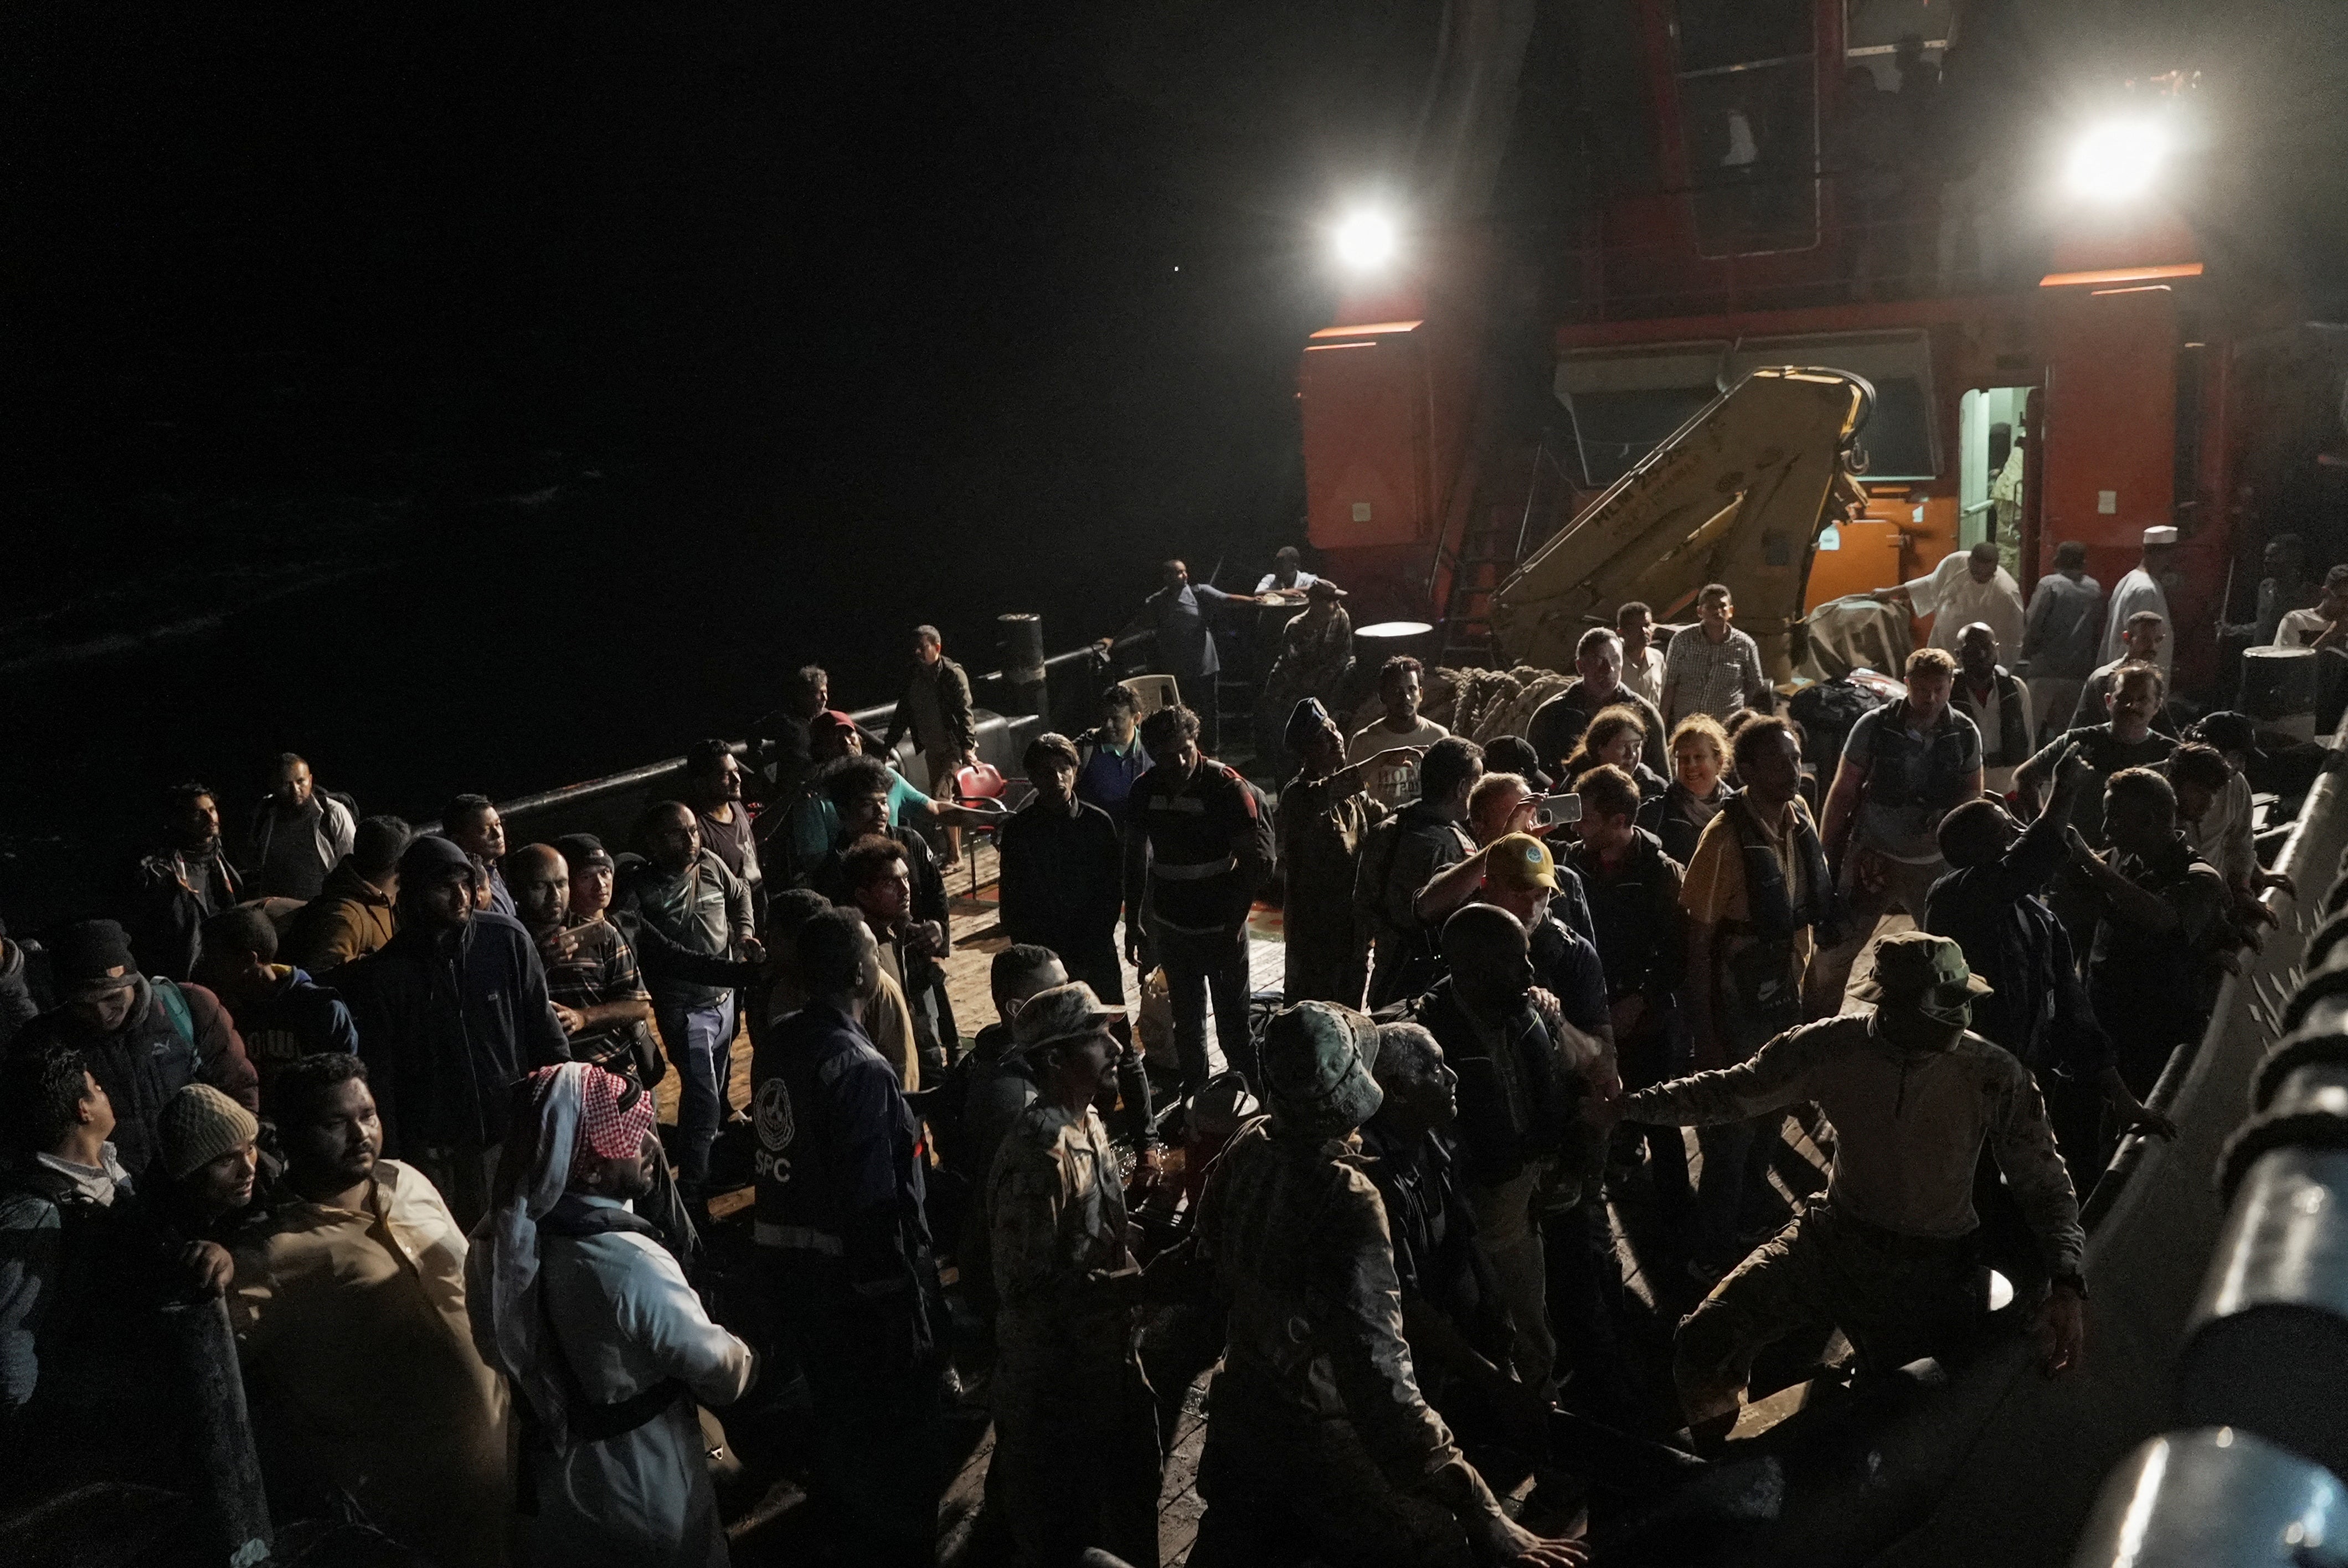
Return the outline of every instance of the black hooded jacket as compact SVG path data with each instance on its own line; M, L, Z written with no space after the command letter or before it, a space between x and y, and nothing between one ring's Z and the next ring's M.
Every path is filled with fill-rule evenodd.
M478 911L462 927L436 930L410 922L381 950L337 968L335 979L353 1016L384 1127L386 1155L407 1158L417 1148L492 1148L505 1137L510 1086L536 1067L571 1060L567 1037L551 1011L542 962L524 927L508 917Z

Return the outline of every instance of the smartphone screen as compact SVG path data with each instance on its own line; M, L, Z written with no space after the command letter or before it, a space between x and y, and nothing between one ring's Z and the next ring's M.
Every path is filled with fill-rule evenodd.
M1542 797L1536 807L1534 822L1539 826L1552 826L1578 823L1582 815L1581 799L1577 794L1567 793L1550 794Z

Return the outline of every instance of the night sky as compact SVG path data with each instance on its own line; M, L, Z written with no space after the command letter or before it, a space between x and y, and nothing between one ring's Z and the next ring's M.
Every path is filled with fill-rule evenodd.
M1250 580L1303 510L1292 391L1297 344L1334 303L1321 228L1352 192L1393 175L1443 14L1432 0L971 7L95 6L51 0L0 17L8 442L0 550L0 914L46 907L67 846L121 845L157 784L209 776L241 818L275 752L292 746L367 807L428 817L455 788L517 794L672 753L703 733L739 733L790 666L820 658L848 703L889 696L907 627L932 620L973 670L993 667L992 616L1040 610L1056 650L1114 628L1169 552ZM2226 73L2243 169L2217 220L2290 263L2314 312L2339 308L2341 5L2228 6L2044 7L2066 26L2126 15L2135 56L2197 52ZM1569 151L1577 141L1565 4L1543 4L1520 124ZM1502 198L1547 221L1571 159L1513 168Z

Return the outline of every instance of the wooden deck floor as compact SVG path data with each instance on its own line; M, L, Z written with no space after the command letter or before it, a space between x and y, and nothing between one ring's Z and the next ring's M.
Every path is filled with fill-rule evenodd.
M1666 1388L1670 1332L1702 1291L1680 1268L1680 1239L1664 1232L1651 1205L1635 1191L1609 1202L1615 1250L1623 1280L1623 1353L1653 1387ZM995 1019L987 981L988 964L1006 943L994 919L992 849L977 849L979 888L973 893L967 867L951 881L955 949L947 965L949 989L958 1022L967 1034ZM1204 1507L1193 1485L1205 1430L1203 1407L1211 1372L1189 1388L1171 1433L1160 1503L1160 1552L1164 1568L1178 1568L1187 1561ZM962 1429L979 1432L941 1502L940 1562L953 1568L975 1568L997 1559L999 1543L983 1542L975 1532L993 1443L991 1428L983 1428L983 1394L961 1412ZM1733 1441L1755 1437L1804 1408L1816 1366L1838 1366L1849 1354L1838 1336L1825 1346L1796 1347L1783 1368L1757 1368L1751 1400L1741 1415ZM750 1563L798 1559L775 1553L778 1542L790 1540L789 1520L806 1500L794 1483L778 1481L733 1526L738 1560ZM1814 1136L1823 1123L1787 1116L1771 1185L1788 1209L1823 1188L1829 1157ZM1251 928L1250 968L1256 989L1277 989L1285 964L1278 912L1259 910ZM736 1108L747 1104L750 1052L746 1031L734 1042L731 1098ZM748 1204L747 1190L722 1196L711 1205L719 1221ZM1692 1132L1684 1134L1692 1179L1701 1171L1702 1154ZM664 1120L675 1120L675 1078L661 1089ZM1508 1494L1519 1505L1534 1483L1527 1475ZM1871 951L1854 968L1854 983L1871 968ZM1139 997L1138 979L1127 967L1128 999ZM1908 927L1904 917L1894 917L1879 934Z

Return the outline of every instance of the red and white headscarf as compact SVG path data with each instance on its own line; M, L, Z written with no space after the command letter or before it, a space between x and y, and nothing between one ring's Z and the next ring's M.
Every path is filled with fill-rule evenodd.
M540 1069L528 1077L528 1110L510 1130L500 1160L496 1203L472 1231L466 1266L467 1300L477 1348L488 1363L506 1375L540 1417L559 1451L565 1444L563 1389L543 1349L544 1319L534 1298L540 1263L538 1224L569 1188L577 1154L582 1149L606 1159L634 1156L655 1123L654 1097L630 1081L591 1064L573 1062Z
M654 1096L633 1081L591 1064L581 1076L581 1112L578 1145L606 1160L631 1159L641 1153L644 1138L652 1132L656 1123L656 1105ZM532 1078L562 1071L560 1067L541 1070Z

